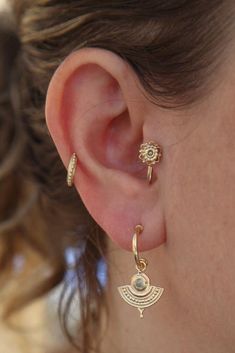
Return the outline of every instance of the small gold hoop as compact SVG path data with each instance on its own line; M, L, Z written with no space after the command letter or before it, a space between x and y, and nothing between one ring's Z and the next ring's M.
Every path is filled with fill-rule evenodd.
M67 181L67 185L70 187L72 187L77 165L77 158L76 153L73 153L70 159L69 166L68 164Z
M133 236L132 243L132 250L134 254L134 258L136 263L136 267L139 272L143 272L146 270L148 263L146 259L142 258L139 257L138 246L138 236L143 232L144 228L142 225L137 225L135 228L135 232Z

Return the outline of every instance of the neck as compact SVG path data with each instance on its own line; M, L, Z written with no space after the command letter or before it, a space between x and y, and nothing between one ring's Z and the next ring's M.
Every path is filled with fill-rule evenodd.
M101 348L101 353L107 353L111 351L114 353L124 352L128 353L133 352L164 353L198 353L199 347L201 353L215 353L223 351L216 341L212 342L208 342L208 337L206 332L199 327L195 326L194 320L191 317L191 313L184 309L177 298L180 294L172 287L171 282L168 277L164 260L167 256L165 247L163 246L157 250L156 249L145 254L149 264L146 274L148 275L151 281L151 285L156 285L165 289L162 296L156 304L144 310L144 318L141 319L138 309L130 306L120 297L117 287L121 285L130 284L130 279L136 272L133 254L122 250L109 241L108 250L109 283L107 289L107 296L109 312L109 317L108 326L105 332L105 336Z

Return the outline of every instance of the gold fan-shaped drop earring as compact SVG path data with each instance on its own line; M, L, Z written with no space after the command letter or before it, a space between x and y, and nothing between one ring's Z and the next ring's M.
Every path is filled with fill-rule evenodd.
M161 161L162 154L162 150L160 146L156 143L153 141L149 141L151 142L144 143L140 145L139 156L140 160L144 163L147 164L148 168L147 175L147 179L149 183L150 184L152 180L153 166Z
M164 290L163 288L150 285L150 279L145 273L148 263L146 259L139 257L138 248L138 236L142 233L144 229L142 225L138 225L135 227L135 231L132 242L132 248L136 265L137 274L133 275L131 279L131 284L118 287L119 293L126 303L138 309L140 313L140 318L143 318L143 313L146 308L151 306L157 302L160 298Z

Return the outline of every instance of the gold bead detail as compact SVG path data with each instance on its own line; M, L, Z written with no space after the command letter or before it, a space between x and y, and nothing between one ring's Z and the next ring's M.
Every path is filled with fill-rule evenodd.
M73 153L70 160L68 168L67 177L67 185L70 187L72 187L77 165L77 157L75 153Z

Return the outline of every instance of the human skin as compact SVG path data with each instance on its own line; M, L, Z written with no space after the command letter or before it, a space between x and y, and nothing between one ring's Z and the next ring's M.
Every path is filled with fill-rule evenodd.
M60 66L52 78L48 91L46 106L46 118L49 130L66 168L71 154L76 151L79 160L75 181L75 186L89 212L108 235L108 252L110 281L107 288L110 322L102 347L102 352L195 353L233 353L235 343L235 286L234 282L235 266L235 219L234 215L235 201L235 98L234 48L227 53L226 64L216 72L211 91L190 108L167 110L151 103L142 93L133 69L114 53L96 48L80 50L70 55ZM144 311L144 319L140 319L136 309L127 305L119 296L117 286L129 283L131 277L135 272L134 256L130 253L134 226L141 223L145 228L140 240L140 250L149 261L147 272L152 283L166 289L158 303ZM154 168L155 181L150 185L146 181L147 169L138 159L138 151L140 143L154 140L162 146L163 156L161 163Z

